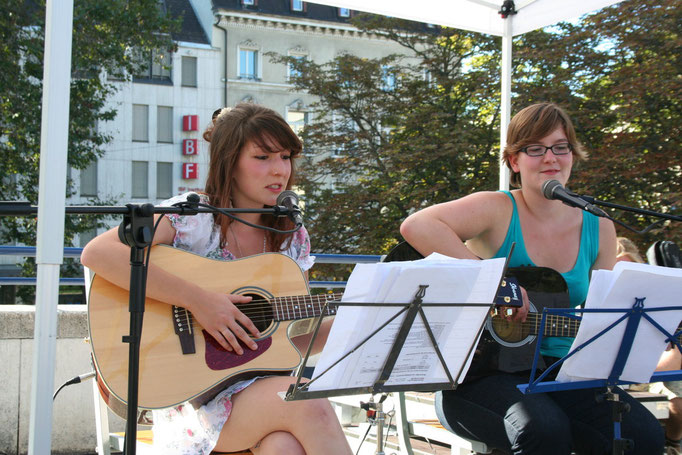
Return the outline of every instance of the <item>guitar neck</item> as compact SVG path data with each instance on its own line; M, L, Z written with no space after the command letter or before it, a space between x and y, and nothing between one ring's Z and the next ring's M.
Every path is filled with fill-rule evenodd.
M580 320L564 316L547 314L543 337L576 337L580 324ZM537 335L539 331L542 317L542 313L530 313L525 323L530 326L530 334ZM678 337L678 341L682 342L682 334ZM682 324L677 328L678 332L682 327Z
M580 320L575 319L565 316L547 314L546 319L543 336L546 337L575 337L580 325ZM535 335L539 334L542 317L542 313L529 313L525 324L529 325L531 334Z
M341 299L342 294L337 293L335 294L303 295L299 296L290 296L276 297L271 300L275 321L289 321L317 317L321 315L328 316L335 315L338 307L331 302L333 302Z

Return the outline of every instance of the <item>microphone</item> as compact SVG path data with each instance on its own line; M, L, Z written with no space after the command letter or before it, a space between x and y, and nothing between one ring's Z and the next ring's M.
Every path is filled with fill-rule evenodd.
M299 199L298 195L294 192L290 190L285 190L281 192L277 198L276 205L279 206L284 206L288 211L287 216L293 221L296 226L303 226L303 221L300 209L298 206Z
M561 200L564 204L581 209L600 217L607 217L607 215L604 211L571 193L556 180L549 180L543 183L542 188L543 195L550 200Z

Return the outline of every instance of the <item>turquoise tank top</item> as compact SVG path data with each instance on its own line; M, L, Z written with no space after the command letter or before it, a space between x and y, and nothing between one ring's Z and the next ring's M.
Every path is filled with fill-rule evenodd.
M568 287L571 307L576 307L585 301L589 285L590 273L599 252L599 218L583 210L583 216L580 245L577 260L572 270L561 274L566 282ZM513 206L513 212L507 233L503 244L493 258L506 257L511 248L512 242L517 243L509 263L509 267L528 266L535 266L526 250L516 203L512 194L508 191L502 191L511 199ZM568 353L573 339L568 337L550 337L542 339L541 354L556 357L562 357Z

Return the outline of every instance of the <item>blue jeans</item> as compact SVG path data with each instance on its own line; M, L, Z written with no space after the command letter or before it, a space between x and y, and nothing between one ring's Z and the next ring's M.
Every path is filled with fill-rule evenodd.
M497 374L462 384L455 390L438 392L436 396L436 412L444 427L462 437L481 441L490 447L515 455L569 455L572 451L581 455L612 454L613 426L611 403L596 403L595 396L604 390L588 389L523 395L515 385L528 382L528 376L509 374ZM621 438L634 440L634 449L625 453L633 455L658 455L663 452L664 434L661 425L651 413L628 394L616 388L620 400L630 404L630 411L623 414L621 425Z

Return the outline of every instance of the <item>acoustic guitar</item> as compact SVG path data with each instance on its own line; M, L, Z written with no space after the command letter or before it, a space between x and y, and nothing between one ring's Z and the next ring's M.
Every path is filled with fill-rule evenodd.
M241 356L225 350L207 333L188 311L150 298L146 299L140 350L140 372L138 404L141 409L157 409L173 406L188 401L195 405L205 403L230 384L264 374L288 374L300 364L302 355L291 341L293 321L312 318L326 310L325 315L334 315L337 306L324 304L341 298L341 294L310 295L304 274L293 259L280 253L267 253L232 261L216 260L158 244L151 251L151 263L174 275L216 292L252 296L251 302L238 305L240 310L252 320L262 335L255 340L258 346L256 351L246 348ZM129 332L128 292L95 274L91 284L88 305L89 332L100 392L108 406L120 416L126 417L128 365L128 344L121 341Z

